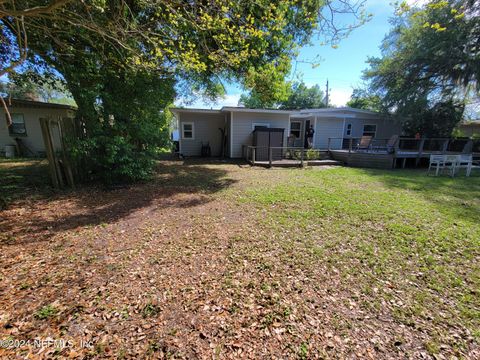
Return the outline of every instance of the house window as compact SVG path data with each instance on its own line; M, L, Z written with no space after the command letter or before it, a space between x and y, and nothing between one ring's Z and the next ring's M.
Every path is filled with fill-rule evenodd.
M348 125L347 123L346 132L346 136L351 136L352 130L352 125L350 122Z
M266 127L269 128L270 126L270 124L268 123L262 123L256 122L258 123L252 123L252 130L254 130L258 128Z
M26 136L26 130L24 116L23 114L15 113L10 113L11 117L12 123L8 128L9 128L9 134L13 136Z
M194 126L193 122L186 122L182 123L182 139L194 139Z
M375 138L377 129L377 125L373 124L365 124L363 128L363 136L372 136L372 138Z
M301 122L299 121L291 121L290 126L290 136L294 136L297 138L301 138Z

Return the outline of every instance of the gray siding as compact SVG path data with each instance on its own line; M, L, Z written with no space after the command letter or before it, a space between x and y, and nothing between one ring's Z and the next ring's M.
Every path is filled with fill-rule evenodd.
M356 138L360 138L363 134L363 126L366 124L373 124L377 125L376 139L389 139L393 135L401 135L401 125L391 120L384 119L380 118L347 118L344 133L344 137L348 137L346 133L347 129L347 124L350 123L352 124L352 130L351 137Z
M334 118L318 117L316 122L315 133L314 147L318 149L328 149L328 138L341 138L343 133L343 128L344 120L340 118ZM331 140L331 149L341 149L342 145L342 140L340 139Z
M8 129L6 115L4 111L1 112L0 117L0 153L4 153L6 145L14 145L16 144L14 139L17 137L21 139L24 144L33 152L38 155L40 155L45 152L45 148L39 120L39 118L48 118L57 119L60 117L70 117L74 114L71 110L65 109L53 109L29 107L11 107L9 112L23 114L25 122L26 132L26 136L10 135ZM55 143L60 142L58 141L55 130L53 133Z
M254 112L233 112L232 127L232 147L231 158L239 158L243 156L242 151L242 145L252 145L252 128L254 123L268 123L271 128L281 128L285 129L284 134L284 146L286 146L288 133L287 133L289 126L289 114L256 113Z
M225 114L220 113L216 114L198 112L200 113L183 113L179 114L180 149L180 153L186 156L200 156L202 143L206 144L207 142L210 144L212 156L220 156L221 148L221 133L219 129L225 127ZM182 124L184 122L192 122L194 125L194 139L183 139Z

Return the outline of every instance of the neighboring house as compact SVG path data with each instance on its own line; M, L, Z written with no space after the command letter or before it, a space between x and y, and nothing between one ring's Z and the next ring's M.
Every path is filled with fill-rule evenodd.
M464 136L469 137L476 136L480 137L480 119L476 121L467 122L461 123L458 127L458 128Z
M57 119L60 118L73 117L75 108L71 106L65 105L26 100L10 99L4 99L7 104L12 120L12 125L8 127L6 111L2 108L0 119L0 154L5 154L5 146L10 145L18 145L15 139L19 139L24 144L26 148L23 155L38 156L42 156L46 153L39 118L45 118Z
M396 134L401 136L401 125L382 115L374 112L350 108L307 109L298 111L255 109L251 109L239 107L224 107L218 110L192 109L175 108L171 109L177 121L180 134L179 145L180 154L187 156L200 156L202 144L209 144L212 151L212 156L219 156L221 152L222 137L220 129L224 129L226 133L226 155L231 158L240 158L244 156L243 151L243 145L252 145L252 132L257 127L284 128L284 135L283 146L287 146L288 136L295 135L294 146L299 147L305 146L305 131L311 124L315 131L313 142L313 147L317 149L327 149L330 137L330 145L332 149L340 149L348 138L359 138L364 135L370 135L378 139L387 139Z

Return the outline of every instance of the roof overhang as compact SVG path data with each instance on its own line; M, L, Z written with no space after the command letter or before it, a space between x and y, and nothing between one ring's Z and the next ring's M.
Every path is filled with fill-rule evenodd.
M232 107L226 106L219 109L209 109L187 108L171 108L172 113L176 114L187 113L193 113L216 114L228 112L245 113L281 114L288 115L298 118L306 118L315 116L320 117L338 118L342 119L349 118L375 117L381 117L382 114L372 111L346 107L338 108L323 108L315 109L293 110L263 109L256 109L240 107Z
M185 108L170 108L169 110L175 115L183 113L195 113L214 114L220 114L221 112L221 110L209 109L205 109Z
M8 98L7 96L4 100L8 107L25 107L38 108L61 109L77 111L76 107L69 105L53 103L49 103L38 101L18 99Z
M262 113L283 114L287 114L289 115L294 113L298 113L298 111L285 110L271 109L255 109L239 107L222 107L221 111L236 112L258 113Z

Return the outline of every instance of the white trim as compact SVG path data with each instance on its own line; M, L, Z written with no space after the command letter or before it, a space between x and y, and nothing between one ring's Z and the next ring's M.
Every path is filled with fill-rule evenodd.
M255 130L256 125L257 126L270 128L270 123L262 122L253 122L252 125L252 131Z
M312 141L312 148L315 149L315 140L317 133L317 116L315 116L314 119L314 135Z
M230 111L230 117L231 115L230 122L230 154L230 158L233 158L233 113L234 112Z
M200 112L201 113L216 114L221 113L221 110L206 109L188 108L170 108L170 111L175 114L186 113L196 113Z
M380 113L368 110L352 108L348 107L343 107L339 108L330 108L308 109L304 109L300 110L300 113L304 114L305 113L309 113L313 112L318 113L336 113L344 111L361 114L380 115L382 115Z
M302 135L302 124L306 124L305 123L306 120L303 120L289 119L289 127L288 136L291 136L291 130L292 132L291 126L292 122L295 122L300 124L300 128L298 129L299 133L299 135L298 139L301 139ZM306 129L304 129L303 133L307 132L306 131ZM295 131L297 131L296 129Z
M233 107L223 107L219 110L221 111L240 112L262 113L267 113L288 114L292 114L299 113L299 111L282 110L270 109L253 109L249 108Z
M375 130L373 138L376 138L376 135L378 130L378 126L379 125L375 124L364 123L363 126L362 132L362 136L365 136L363 135L365 131L365 126L375 126Z
M184 140L194 140L195 138L195 129L194 122L189 121L187 122L182 122L181 125L181 138ZM185 130L184 129L184 125L191 125L192 131L191 129L192 137L190 138L186 138L184 135ZM189 131L188 129L187 131Z

